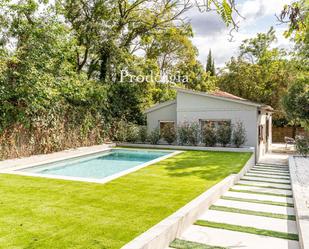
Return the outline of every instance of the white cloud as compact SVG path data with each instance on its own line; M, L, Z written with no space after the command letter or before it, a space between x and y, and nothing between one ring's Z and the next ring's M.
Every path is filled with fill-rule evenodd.
M255 37L257 33L263 32L267 32L271 26L274 26L277 35L278 41L276 45L283 48L291 48L291 42L287 39L283 37L283 33L286 28L285 24L278 27L278 23L275 14L279 14L285 4L289 4L293 0L244 0L237 7L241 14L246 19L238 18L240 28L238 33L234 33L234 41L229 43L229 34L230 28L227 28L218 15L211 13L200 13L197 9L190 11L188 16L191 20L195 36L192 40L194 44L199 50L199 59L204 65L210 48L213 53L216 62L216 66L221 67L233 56L237 55L239 46L244 39Z

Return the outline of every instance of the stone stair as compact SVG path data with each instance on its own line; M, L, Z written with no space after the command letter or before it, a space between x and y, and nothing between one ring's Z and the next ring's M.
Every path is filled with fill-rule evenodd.
M263 164L257 164L235 185L199 217L197 221L192 225L172 243L169 248L186 249L220 249L228 248L255 249L299 249L297 225L295 219L295 213L290 182L289 169L287 165Z

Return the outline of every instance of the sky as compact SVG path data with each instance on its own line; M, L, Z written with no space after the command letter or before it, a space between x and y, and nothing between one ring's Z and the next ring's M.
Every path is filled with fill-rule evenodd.
M275 15L280 13L284 5L293 2L290 0L236 0L238 10L245 19L238 17L239 25L239 31L234 33L234 41L230 42L229 32L231 28L227 27L216 13L212 12L202 13L196 8L191 9L187 14L193 28L194 36L192 40L194 45L198 48L199 54L199 60L204 64L206 64L206 60L209 49L211 49L215 62L216 67L223 67L228 60L233 56L237 56L239 47L242 41L242 40L255 37L257 33L266 33L272 25L275 28L278 41L275 46L282 48L292 49L292 43L282 35L287 26L279 23Z

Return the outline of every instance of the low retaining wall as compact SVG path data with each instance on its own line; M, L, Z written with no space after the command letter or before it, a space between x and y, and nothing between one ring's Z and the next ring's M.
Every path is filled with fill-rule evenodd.
M215 202L249 170L255 163L255 157L253 153L252 155L243 168L238 174L233 174L227 177L217 184L211 188L165 219L121 248L122 249L163 249L167 248L172 241L177 237L181 235L186 229L196 221L199 216Z
M239 148L225 147L213 147L193 146L187 146L167 145L161 145L143 144L123 143L117 143L117 146L129 147L144 148L163 149L185 150L192 150L209 151L213 151L232 152L250 152L254 153L255 149L254 147L243 147Z
M295 207L296 219L299 235L299 244L302 249L309 249L309 158L307 158L296 156L289 156L289 165L294 202Z

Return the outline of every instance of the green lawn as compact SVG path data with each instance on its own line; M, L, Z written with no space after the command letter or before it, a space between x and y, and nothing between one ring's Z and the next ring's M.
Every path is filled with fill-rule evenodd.
M102 248L113 248L117 249L154 225L230 174L238 172L249 158L251 153L206 152L188 151L105 184L100 184L69 181L0 174L0 248L11 249L20 248L25 249L36 248L53 249L78 248L83 249Z

